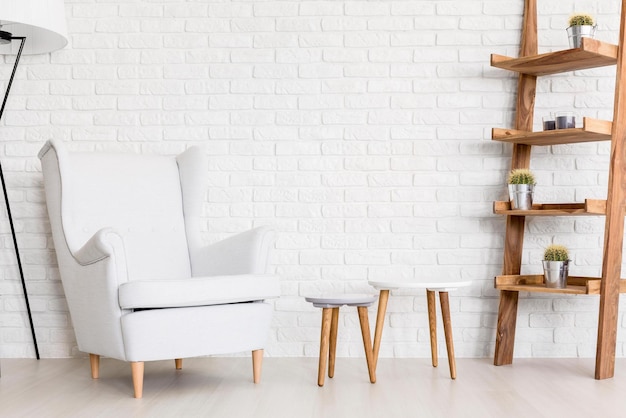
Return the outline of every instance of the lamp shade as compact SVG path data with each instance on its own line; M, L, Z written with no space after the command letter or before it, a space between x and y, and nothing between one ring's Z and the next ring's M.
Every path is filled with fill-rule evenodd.
M31 55L51 52L62 48L68 44L65 16L64 0L0 0L0 31L9 32L15 37L26 37L23 53ZM18 41L7 45L0 46L0 54L17 54Z

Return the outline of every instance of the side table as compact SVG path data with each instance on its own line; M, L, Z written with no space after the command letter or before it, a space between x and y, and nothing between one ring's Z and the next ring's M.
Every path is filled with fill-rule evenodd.
M369 284L380 291L373 348L374 366L376 370L385 316L390 290L403 288L410 289L426 289L428 308L430 341L431 345L431 354L433 367L438 367L437 340L435 298L435 292L439 292L441 310L442 314L445 338L451 379L456 379L456 366L454 352L451 321L449 307L448 291L454 290L460 287L465 287L470 285L472 281L462 281L430 282L415 280L370 280Z
M328 377L333 378L334 374L339 308L344 305L357 307L370 380L371 383L375 383L376 379L374 362L368 316L368 307L372 305L375 301L377 296L373 295L359 294L343 294L315 297L305 297L306 301L311 303L318 308L322 308L322 320L320 344L320 350L318 370L318 384L320 387L324 385L326 362L328 357Z

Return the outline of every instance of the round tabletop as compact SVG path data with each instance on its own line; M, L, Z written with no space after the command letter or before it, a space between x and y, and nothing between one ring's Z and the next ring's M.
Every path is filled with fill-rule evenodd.
M428 281L416 279L390 279L386 280L383 279L379 280L369 280L368 283L375 288L381 290L388 290L405 288L408 289L424 289L438 291L445 291L454 290L460 287L466 287L471 285L471 281L465 280L453 281L455 280L439 281Z
M310 296L305 297L305 301L312 303L315 307L328 308L339 307L344 305L351 306L371 306L376 300L378 296L369 294L330 294L332 295Z

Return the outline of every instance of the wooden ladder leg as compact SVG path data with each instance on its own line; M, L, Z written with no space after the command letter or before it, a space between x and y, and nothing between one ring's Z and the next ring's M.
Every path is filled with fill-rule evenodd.
M134 391L134 397L138 399L142 398L143 390L144 365L144 362L131 362L131 371L133 383Z
M452 327L449 306L448 292L439 291L439 293L443 322L448 358L451 379L456 379L456 366L455 359L453 342Z
M175 366L176 370L180 370L182 369L183 359L175 359Z
M252 351L253 373L253 382L256 384L260 383L264 350L262 349Z
M596 356L595 379L606 379L614 376L616 347L618 330L621 320L619 309L620 295L620 281L622 272L624 237L624 208L626 200L625 186L626 182L625 163L624 159L626 131L626 90L625 85L626 79L626 0L621 1L620 31L618 45L615 100L612 130L612 134L605 223L604 244L604 249L600 298Z
M387 289L380 290L377 314L375 329L373 350L373 354L374 370L377 370L377 365L384 324L385 317L389 295L389 290Z
M615 365L616 335L618 323L619 292L615 298L615 295L605 294L600 296L600 302L597 341L596 356L595 379L601 380L614 377Z
M494 364L499 366L513 363L513 357L517 311L518 291L500 291L500 301L494 359ZM520 275L524 238L525 216L507 215L504 247L503 275ZM532 131L537 79L536 75L520 73L518 79L516 103L515 130ZM526 57L538 55L537 16L537 0L525 0L521 42L520 46L519 57ZM512 148L511 169L522 168L530 168L532 145L514 143Z
M518 291L508 291L502 290L500 293L500 299L497 325L496 342L494 358L494 365L498 366L512 364L513 358L515 336L518 304Z
M99 377L99 368L100 356L95 354L89 354L90 360L91 371L91 375L93 379L98 379Z
M359 317L363 341L370 381L372 383L376 383L376 373L374 361L373 350L369 326L368 310L366 306L357 306Z
M329 343L331 323L332 308L323 308L322 313L322 321L320 341L320 350L318 370L318 386L323 386L326 372L326 368L329 348Z
M329 355L328 374L329 378L333 378L334 374L336 354L337 339L338 329L339 307L334 307L336 308L332 308L332 316L330 332L329 351Z
M436 314L435 295L435 291L427 290L428 317L429 319L429 329L431 349L431 354L433 368L438 366L438 358L437 335Z

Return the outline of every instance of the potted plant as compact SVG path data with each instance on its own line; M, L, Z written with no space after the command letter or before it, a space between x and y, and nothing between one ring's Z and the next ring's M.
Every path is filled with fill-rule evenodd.
M582 13L576 13L569 18L569 26L567 30L569 42L571 48L577 48L581 47L582 38L585 37L594 38L597 25L595 25L594 19L591 15Z
M508 190L512 209L528 210L532 209L534 188L536 183L534 174L528 169L514 169L509 173L508 180Z
M543 262L544 276L546 287L551 288L565 288L567 284L569 257L568 250L564 245L552 244L545 249Z

